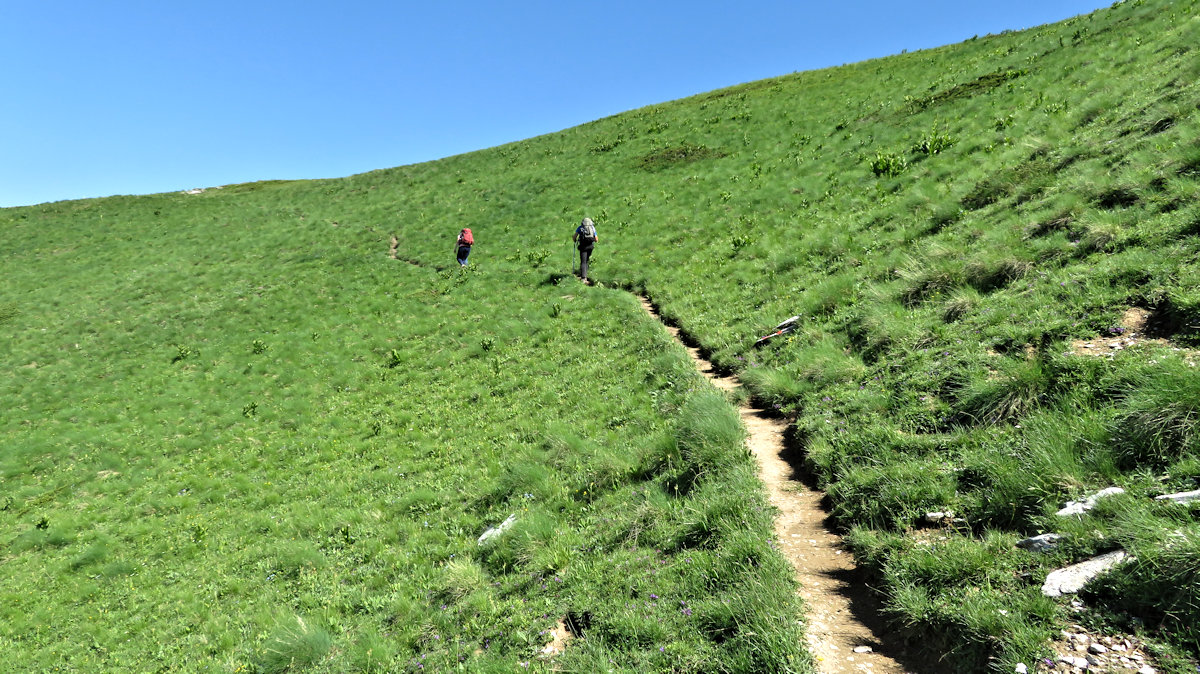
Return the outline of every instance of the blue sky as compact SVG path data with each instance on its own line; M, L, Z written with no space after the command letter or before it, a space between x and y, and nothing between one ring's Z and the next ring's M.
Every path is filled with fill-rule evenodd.
M251 0L180 3L157 0L0 0L0 207L117 194L143 194L258 180L334 177L431 160L552 132L616 113L748 81L962 41L970 37L1057 21L1111 4L1094 0L927 1L749 2L650 0L488 2Z

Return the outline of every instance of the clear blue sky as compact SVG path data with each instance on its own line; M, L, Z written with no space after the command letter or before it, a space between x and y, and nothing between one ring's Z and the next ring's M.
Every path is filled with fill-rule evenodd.
M741 3L700 0L516 1L241 0L180 3L161 0L0 0L0 207L117 194L143 194L258 180L334 177L439 158L556 131L619 112L753 80L962 41L970 37L1056 21L1111 4L1097 0L971 0L806 2L775 0Z

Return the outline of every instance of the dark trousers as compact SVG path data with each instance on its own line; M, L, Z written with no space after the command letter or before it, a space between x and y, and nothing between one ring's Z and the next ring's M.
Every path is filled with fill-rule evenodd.
M579 248L580 260L580 277L586 280L588 277L588 272L590 256L592 252L593 248L590 246L585 248L583 247Z
M471 247L469 246L463 245L458 247L457 252L457 261L462 266L466 266Z

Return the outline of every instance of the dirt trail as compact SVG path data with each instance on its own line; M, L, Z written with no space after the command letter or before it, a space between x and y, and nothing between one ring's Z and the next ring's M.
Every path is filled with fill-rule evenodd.
M807 642L822 674L862 672L885 674L917 671L910 662L900 663L905 654L887 643L877 605L860 579L851 554L842 547L840 538L827 524L827 514L821 506L822 493L807 487L795 478L795 471L782 456L785 452L784 433L786 422L744 405L739 411L748 432L748 445L760 465L760 477L766 486L772 503L780 511L775 527L781 550L795 569L800 586L799 593L807 606ZM736 378L719 375L697 349L685 345L698 369L723 390L734 390L741 384ZM643 306L654 318L659 318L657 311L645 297L640 297ZM665 326L672 335L679 340L679 329ZM932 672L937 670L922 664L919 671Z

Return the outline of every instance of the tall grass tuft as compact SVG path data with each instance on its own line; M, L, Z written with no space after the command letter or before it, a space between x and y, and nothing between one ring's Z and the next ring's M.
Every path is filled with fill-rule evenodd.
M304 670L320 662L330 650L333 645L333 637L325 630L306 621L300 615L293 618L278 626L265 645L257 663L259 670L267 674L282 674L286 672Z
M679 448L687 465L698 475L729 466L745 458L743 443L745 432L736 411L718 391L705 390L696 393L689 397L680 411L675 432Z
M1145 382L1127 395L1119 406L1112 430L1117 456L1125 467L1145 465L1163 466L1179 458L1185 453L1200 453L1200 379L1192 368L1177 360L1167 360L1160 371L1149 376Z
M995 376L973 381L959 394L955 409L959 418L976 424L994 424L1016 420L1032 411L1047 400L1052 384L1052 373L1041 358L1025 359L1005 359L1000 367L1000 372Z

